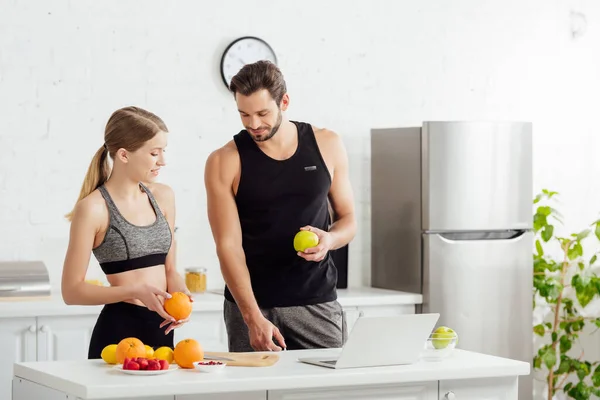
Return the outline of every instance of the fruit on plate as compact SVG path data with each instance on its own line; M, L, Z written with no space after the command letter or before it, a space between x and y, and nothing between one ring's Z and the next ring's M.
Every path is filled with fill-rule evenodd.
M295 235L293 243L294 243L294 249L298 252L302 252L309 248L315 247L319 244L319 240L318 236L314 233L310 231L301 230Z
M456 332L450 328L445 326L440 326L433 332L432 337L432 342L433 346L437 349L443 349L447 347L452 341L452 339L456 338L457 336Z
M160 347L154 351L154 357L160 360L165 360L169 363L173 363L174 359L174 351L170 347L165 346L161 347Z
M183 339L176 344L174 351L174 360L180 368L184 368L193 369L194 367L193 363L195 362L202 361L204 357L203 349L199 342L193 339Z
M117 351L117 344L110 344L112 345L108 345L102 350L101 354L101 358L108 364L117 364L116 349Z
M124 370L149 370L147 371L156 370L164 370L169 369L169 363L165 360L160 360L153 358L138 357L136 358L127 358L124 360L123 367Z
M172 297L164 300L164 308L167 313L173 317L177 321L187 319L191 315L192 309L192 303L188 295L184 293L180 292L175 292L171 294Z
M123 364L126 358L146 357L146 349L143 343L138 339L133 337L129 337L121 340L117 346L116 353L116 359L118 364Z
M146 353L145 357L149 359L154 358L154 350L151 346L147 345L145 345Z

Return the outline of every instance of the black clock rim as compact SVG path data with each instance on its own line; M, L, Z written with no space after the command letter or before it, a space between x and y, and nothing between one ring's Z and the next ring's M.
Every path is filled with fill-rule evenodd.
M236 39L229 44L225 49L222 54L220 65L220 74L224 84L229 91L230 89L229 84L226 79L223 72L224 62L225 57L230 48L231 48L240 41L250 39L256 40L264 44L272 53L275 60L275 65L278 65L278 60L275 52L273 48L264 40L258 37L254 36L244 36Z

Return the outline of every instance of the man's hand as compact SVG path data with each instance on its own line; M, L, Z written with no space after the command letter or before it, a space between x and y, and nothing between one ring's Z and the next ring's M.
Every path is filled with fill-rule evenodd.
M276 327L268 320L265 317L261 316L248 323L250 343L253 349L257 351L280 351L286 347L284 339L277 327ZM273 339L274 337L280 346L278 346L274 343Z
M333 244L333 240L330 233L314 227L310 226L305 226L300 229L302 230L309 231L314 233L318 236L319 240L319 244L314 247L305 249L304 252L298 252L298 255L306 260L318 262L324 259L328 251L332 248Z

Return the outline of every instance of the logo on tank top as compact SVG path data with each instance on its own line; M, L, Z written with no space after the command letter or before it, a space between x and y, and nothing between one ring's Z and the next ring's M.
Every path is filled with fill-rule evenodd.
M304 167L304 170L307 171L313 171L317 169L317 167L313 165L314 166L308 166Z

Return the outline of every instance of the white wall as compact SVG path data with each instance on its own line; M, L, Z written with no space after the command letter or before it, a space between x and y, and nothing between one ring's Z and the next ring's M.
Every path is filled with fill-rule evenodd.
M600 208L600 168L598 126L594 124L600 88L600 4L591 0L581 1L509 0L484 3L480 0L428 1L243 1L207 3L195 1L36 1L0 0L0 259L43 259L50 267L53 286L58 287L69 227L63 216L75 202L88 163L102 141L104 123L114 109L133 103L162 115L171 130L168 166L162 179L173 186L177 195L179 235L179 266L200 265L209 267L209 287L222 285L206 215L203 176L204 161L211 150L227 142L241 127L232 98L221 82L218 69L221 53L231 40L249 34L265 38L275 48L292 97L288 116L339 131L348 146L360 231L351 247L350 285L369 284L369 128L420 124L422 120L471 119L532 120L535 128L535 189L546 187L562 192L569 228L578 229L595 218ZM101 274L92 257L90 278ZM583 35L573 35L572 29L583 29Z

